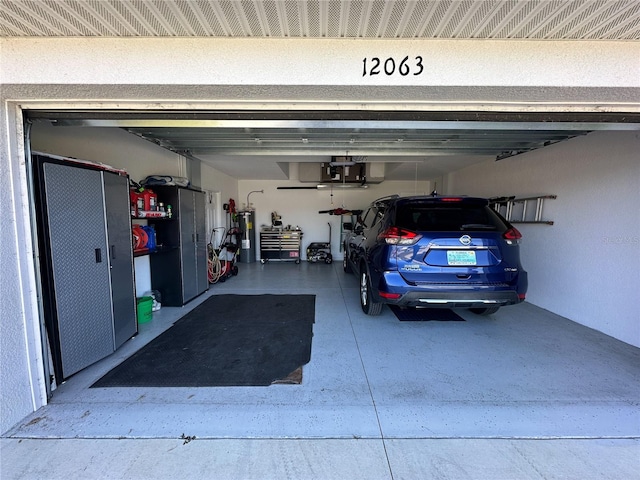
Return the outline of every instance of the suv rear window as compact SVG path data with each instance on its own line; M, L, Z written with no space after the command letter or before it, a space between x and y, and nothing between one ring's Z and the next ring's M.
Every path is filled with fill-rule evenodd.
M471 231L475 230L490 231L505 231L507 227L497 214L489 207L484 205L461 203L418 203L414 204L406 203L397 206L396 219L396 226L413 231Z
M360 221L365 228L371 228L383 217L384 211L382 208L376 207L371 207L365 214L364 218Z

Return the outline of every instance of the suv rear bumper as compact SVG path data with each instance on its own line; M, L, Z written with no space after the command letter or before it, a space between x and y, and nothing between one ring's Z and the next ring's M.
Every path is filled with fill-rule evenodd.
M461 308L473 308L510 305L519 303L522 301L518 296L517 292L513 291L485 292L475 292L462 291L458 292L408 292L397 300L391 300L385 299L385 303L395 304L400 306L417 307L417 306L430 307Z
M379 291L401 295L398 299L383 298L378 296L378 301L388 304L401 306L412 307L474 308L511 305L521 303L524 299L527 288L527 275L526 271L520 271L515 283L497 285L477 283L472 285L462 283L458 285L442 285L424 286L408 285L397 272L385 272L380 279Z

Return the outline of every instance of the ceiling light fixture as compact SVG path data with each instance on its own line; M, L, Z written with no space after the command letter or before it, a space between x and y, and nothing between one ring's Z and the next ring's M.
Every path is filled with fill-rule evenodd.
M337 184L318 184L314 186L283 186L275 187L279 190L323 190L331 188L343 188L354 189L356 188L365 189L369 188L369 185L365 184L345 183L341 184L335 183Z
M331 162L328 164L332 167L343 166L353 166L357 163L353 161L350 162Z
M355 160L354 162L352 158L353 157L348 156L348 151L346 156L344 156L332 157L330 163L328 164L332 167L344 166L352 166L356 164ZM338 160L340 161L335 161Z
M315 187L318 189L337 188L346 188L350 189L355 188L361 188L365 189L370 187L366 184L350 183L336 183L334 184L319 184Z

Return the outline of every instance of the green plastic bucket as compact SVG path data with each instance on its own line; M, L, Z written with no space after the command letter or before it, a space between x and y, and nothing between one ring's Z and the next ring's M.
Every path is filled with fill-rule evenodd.
M144 323L148 322L152 320L152 315L153 297L147 296L137 298L137 311L138 323Z

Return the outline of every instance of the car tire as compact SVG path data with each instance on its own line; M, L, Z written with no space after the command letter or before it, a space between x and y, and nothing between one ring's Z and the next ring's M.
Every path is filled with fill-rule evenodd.
M496 313L499 309L501 307L495 306L494 307L476 308L470 308L469 310L473 313L478 315L485 316L490 315Z
M345 249L345 253L343 257L343 269L345 273L353 273L353 271L350 264L348 260L348 257Z
M372 293L370 283L370 279L368 274L365 269L360 275L360 300L362 309L364 313L371 316L375 316L380 314L382 310L383 304L379 302L375 302L372 298Z

